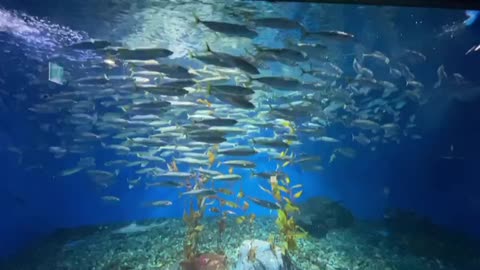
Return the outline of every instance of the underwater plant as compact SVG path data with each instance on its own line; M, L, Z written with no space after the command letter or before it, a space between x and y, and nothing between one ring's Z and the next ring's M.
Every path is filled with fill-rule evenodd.
M276 223L280 231L281 236L283 239L282 252L285 254L289 252L297 249L298 247L297 243L298 239L304 238L307 236L307 232L303 230L300 226L297 225L293 217L288 215L288 212L284 209L278 209L278 216L276 220Z
M187 261L194 259L198 254L198 245L199 239L204 227L200 223L200 221L204 215L206 207L205 206L205 198L199 198L196 200L197 208L194 207L194 200L190 201L190 204L188 212L184 210L183 219L187 227L187 231L184 243L184 255Z
M280 180L281 184L277 179L277 176L271 176L270 182L272 190L272 194L280 207L277 211L278 215L276 220L276 224L280 232L283 243L281 247L282 251L285 255L292 251L297 250L298 246L297 241L302 238L306 237L308 233L296 224L295 220L292 215L294 213L300 211L299 207L294 204L292 200L295 199L300 198L303 193L303 190L293 193L293 190L301 186L302 185L297 185L290 187L291 180L289 176L286 176ZM275 246L275 238L268 239L272 246Z
M222 243L223 235L226 229L226 215L223 215L218 222L218 229L217 246L217 250L220 251L222 250L221 243Z

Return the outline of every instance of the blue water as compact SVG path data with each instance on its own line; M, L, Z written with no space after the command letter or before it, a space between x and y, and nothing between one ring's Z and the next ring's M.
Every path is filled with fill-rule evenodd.
M126 41L132 45L149 43L149 39L159 39L158 33L140 37L149 29L161 26L142 25L143 20L148 21L148 8L158 8L140 0L137 5L121 1L108 11L92 2L73 1L69 4L52 2L20 4L13 1L0 2L0 89L11 94L1 96L0 125L0 166L1 170L0 207L0 255L8 256L30 245L58 228L136 220L158 217L181 217L186 203L175 190L158 188L146 190L142 187L129 189L124 180L135 178L133 171L121 170L118 183L110 187L108 193L122 198L119 204L107 204L99 198L105 194L92 184L85 174L76 174L67 178L58 177L58 172L75 166L79 158L69 157L55 159L48 153L36 151L36 147L43 145L57 145L56 139L39 131L39 121L30 121L31 113L25 109L39 102L36 94L40 87L46 87L48 59L67 45L87 38ZM285 170L293 180L304 185L304 193L300 201L318 195L329 197L351 210L358 219L382 220L386 208L408 209L429 217L433 222L480 238L479 160L480 144L480 100L462 103L442 98L443 93L439 92L426 104L416 109L417 125L423 140L402 140L399 144L393 143L385 144L373 152L346 139L346 144L358 150L354 159L340 158L321 172L307 172L296 166L288 166ZM352 33L371 51L377 50L393 56L403 47L422 52L427 58L426 62L412 67L412 71L423 84L430 87L436 82L436 68L443 63L448 73L460 73L469 81L478 86L479 54L464 55L467 50L479 42L480 30L478 20L464 25L465 11L411 8L371 7L332 5L325 17L316 16L318 5L282 4L282 14L302 22L308 28L314 30L329 28L328 21L337 29ZM173 46L181 58L187 50L203 48L203 43L194 44L192 36L172 35L175 41L161 40L155 45ZM327 145L306 141L295 151L321 156L326 164L332 149ZM241 186L246 194L267 199L253 179L233 186L237 192ZM257 171L275 170L276 164L267 162L267 157L261 154L249 159L258 162ZM174 201L173 206L166 208L140 207L141 203L159 199ZM97 165L113 159L114 155L96 145L95 157ZM449 154L451 144L462 160L446 160L439 157ZM258 215L271 215L270 210L252 205L250 210ZM22 149L21 162L18 154L7 149L12 144ZM342 69L351 71L351 61L340 61ZM16 91L24 93L27 98L23 101L12 97ZM444 26L455 26L453 32L443 35ZM271 66L272 73L282 70L280 66ZM235 170L247 178L250 171ZM182 47L182 37L190 42ZM124 15L138 12L138 17ZM188 170L186 166L180 165L179 170ZM184 14L180 17L191 18L191 14ZM62 91L63 86L52 86ZM271 47L277 42L269 40ZM27 168L39 165L43 168ZM49 122L48 116L41 121ZM272 135L265 132L261 136Z

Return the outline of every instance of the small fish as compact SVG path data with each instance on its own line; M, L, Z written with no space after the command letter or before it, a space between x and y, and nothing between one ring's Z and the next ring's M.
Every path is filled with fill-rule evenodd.
M174 204L170 201L166 200L157 200L159 201L155 201L147 203L146 202L146 206L157 207L164 207L173 205Z
M245 216L241 216L237 218L236 221L237 224L242 224L246 219L246 217Z
M443 65L440 65L437 69L437 82L434 84L433 88L439 88L442 84L447 78L447 73L446 75L445 69Z
M257 81L267 85L273 88L278 90L289 91L295 91L299 89L300 89L303 84L298 80L294 78L286 77L282 77L264 76L266 77L262 77L250 78L251 81Z
M218 154L233 156L248 156L257 154L259 152L255 149L247 146L238 146L240 147L236 147L227 149L222 149L218 150Z
M242 179L242 177L241 175L233 174L225 174L227 175L222 175L214 176L212 179L215 181L237 181Z
M317 141L329 143L339 143L340 141L334 138L326 136L321 136L317 138L311 137L312 138L308 138L313 141Z
M465 54L466 55L471 54L469 53L480 51L480 43L479 45L475 45L468 50Z
M251 30L246 26L238 24L232 23L221 22L213 21L208 21L202 20L199 18L194 14L195 23L200 23L204 25L214 31L222 33L226 35L243 37L248 38L254 38L259 34L253 30Z
M299 198L300 198L303 193L303 190L302 190L300 191L299 191L294 194L294 198L298 199Z
M369 54L363 54L362 57L365 58L371 58L379 60L381 62L382 62L387 65L390 63L390 59L382 53L378 51L375 51Z
M336 153L338 153L345 157L352 158L354 158L356 156L356 152L353 148L347 147L341 147L343 148L338 148L333 151Z
M170 171L174 172L178 172L179 170L176 164L175 160L174 160L170 163L172 164L167 164L167 166L169 170Z
M109 67L111 68L118 67L118 65L115 61L114 59L106 58L108 59L104 59L103 62L105 64Z
M371 143L371 141L365 134L361 133L359 133L356 137L353 133L352 136L352 141L355 141L362 145L367 145Z
M182 196L211 196L216 194L216 191L212 189L206 189L200 188L202 189L195 189L185 192L181 193Z
M237 208L239 207L238 204L237 204L234 202L226 200L220 200L220 201L222 205L226 205L232 208Z
M275 203L268 201L252 197L248 196L250 197L247 198L256 204L263 207L270 209L276 210L280 209L280 205L277 204L279 203Z
M190 173L184 172L180 172L170 171L156 176L160 178L178 179L188 179L193 177L194 175Z
M310 32L306 32L304 36L307 38L323 38L340 41L351 41L355 39L355 35L346 32L331 30L333 31L328 31Z
M141 177L138 177L138 178L130 180L127 179L127 180L128 185L129 183L128 188L131 189L136 186L140 183Z
M109 196L102 196L101 199L105 202L113 203L120 202L120 198L119 198L115 196L111 196L107 195Z
M85 168L82 167L78 167L76 168L68 169L61 172L60 175L63 176L67 176L75 174L79 172Z
M215 95L240 96L247 96L251 95L255 93L251 88L233 85L208 85L207 89L208 93L208 94Z
M237 215L237 213L233 212L235 211L229 210L225 210L223 213L226 215Z
M195 121L193 122L199 124L204 124L210 126L232 126L236 124L237 124L238 121L234 119L224 118L215 118L211 119L207 119Z
M360 128L360 129L376 131L376 130L380 129L380 125L377 123L371 120L365 119L356 119L351 122L351 125L354 127Z
M173 54L173 52L167 49L150 47L152 48L124 48L116 47L118 48L110 47L103 49L108 53L110 53L121 59L126 60L147 60L167 57Z
M269 194L272 194L271 191L264 187L260 185L258 185L262 191L263 191Z
M250 206L248 202L246 201L245 200L242 208L243 211L247 211L248 210Z
M293 186L292 185L291 189L295 189L300 188L304 185L300 184L298 184Z
M197 102L200 104L202 104L210 108L212 105L208 100L204 99L197 99Z
M218 208L216 207L213 207L209 208L209 211L213 213L219 213L222 211Z
M209 151L208 154L208 161L210 165L214 165L213 164L215 161L216 157L214 152L213 151Z
M78 42L70 45L69 48L71 48L77 50L98 50L103 49L111 45L111 44L109 41L101 40L90 39L92 40L87 40Z
M217 191L223 194L228 195L232 195L233 193L231 190L223 188L218 188Z
M201 168L195 169L193 170L201 174L210 176L214 176L221 175L222 173L217 171L204 169L200 167Z
M227 165L232 167L249 168L254 168L256 167L256 163L250 161L244 160L228 160L230 161L219 162L218 165L219 166L222 164Z
M251 224L255 221L256 217L255 213L252 213L249 218L249 221Z
M251 20L254 22L254 23L256 27L266 27L271 28L288 30L291 29L298 29L304 31L304 29L303 25L296 21L291 20L286 18L276 17L271 17L267 18L259 18Z
M175 181L166 180L168 181L153 182L147 183L145 185L147 190L148 189L152 187L167 187L180 188L185 186L186 185Z
M188 157L184 157L186 158L175 158L175 161L178 163L182 163L192 165L203 166L207 167L211 166L210 160L205 160Z

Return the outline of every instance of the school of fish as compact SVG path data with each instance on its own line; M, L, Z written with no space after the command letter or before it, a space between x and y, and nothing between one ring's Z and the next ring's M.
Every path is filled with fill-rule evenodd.
M359 151L374 151L386 144L423 138L417 129L415 111L429 100L429 89L411 72L411 66L428 60L421 52L405 48L403 53L393 57L379 51L357 51L361 45L354 34L338 30L311 31L299 22L283 17L258 17L229 22L208 20L192 14L192 25L205 31L248 42L250 47L237 54L221 51L215 42L204 42L204 50L190 52L183 64L172 63L173 53L169 48L147 47L127 47L115 41L88 39L63 48L54 61L66 69L65 85L38 90L38 102L27 110L38 124L41 132L53 135L57 143L53 145L40 145L38 150L47 153L52 159L76 159L77 163L58 172L57 180L82 175L101 190L101 200L117 204L122 198L108 191L114 185L126 185L130 189L176 188L181 197L190 196L216 198L218 205L212 201L210 210L215 213L239 214L249 209L250 203L269 209L279 209L282 197L275 201L243 194L243 185L254 185L272 196L277 187L291 196L286 201L297 199L302 195L300 179L292 179L299 184L291 185L287 172L292 166L311 172L322 171L338 159L354 159ZM297 38L286 38L281 41L282 46L271 47L255 39L264 30L295 32ZM442 65L437 71L438 80L433 89L444 87L447 83L466 84L461 74L453 75L455 81L449 79ZM144 207L167 207L176 203L159 197L157 201L141 202ZM318 156L305 148L313 146L329 151L328 156ZM94 56L81 60L66 56L84 53ZM339 56L336 47L348 48L353 53ZM349 59L351 66L336 63L337 59ZM258 170L265 164L273 164L270 171ZM283 73L273 71L274 65L288 71ZM106 161L98 162L98 156L109 157ZM237 182L241 192L232 192ZM248 178L258 181L247 183Z

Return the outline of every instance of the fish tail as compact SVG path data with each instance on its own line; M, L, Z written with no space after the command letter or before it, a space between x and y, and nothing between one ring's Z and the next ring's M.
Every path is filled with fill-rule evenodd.
M308 72L302 67L300 67L301 74L299 75L303 76Z
M306 37L307 37L309 32L307 31L303 25L300 25L300 29L298 30L300 30L301 38L302 39Z

